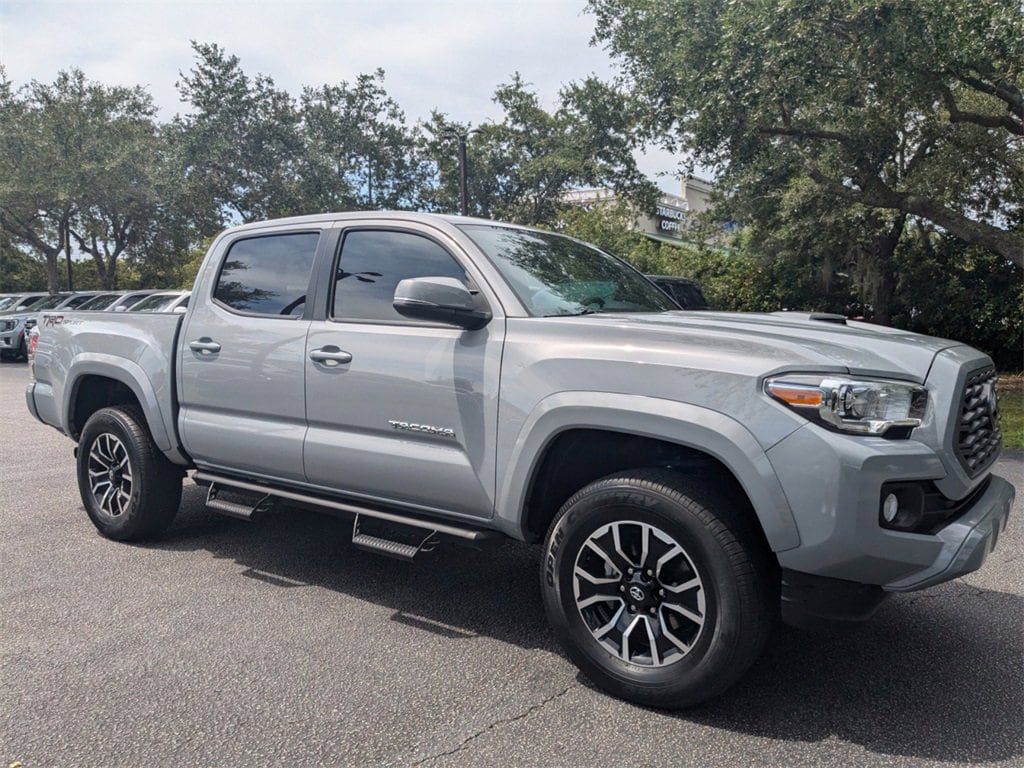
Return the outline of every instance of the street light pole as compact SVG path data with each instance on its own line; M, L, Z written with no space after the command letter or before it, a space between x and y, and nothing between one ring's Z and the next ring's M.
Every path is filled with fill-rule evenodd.
M71 252L71 244L70 225L66 220L63 224L63 244L66 256L67 280L67 289L69 293L74 291Z
M441 137L454 139L458 141L459 153L458 157L459 167L460 193L460 212L462 216L468 215L468 186L467 179L468 175L467 146L467 139L470 134L478 133L479 129L460 131L450 128L440 133Z
M467 151L466 147L467 137L466 133L458 135L459 149L460 192L460 214L465 217L468 213L467 167Z

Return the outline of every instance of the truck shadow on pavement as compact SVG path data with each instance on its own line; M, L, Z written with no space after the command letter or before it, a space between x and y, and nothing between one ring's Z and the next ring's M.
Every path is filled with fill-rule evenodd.
M691 721L771 739L817 742L834 739L863 746L869 753L904 756L962 763L1008 761L1024 753L1024 599L1017 595L978 589L961 582L953 582L916 595L895 595L870 622L841 636L821 636L779 626L767 651L750 673L724 696L685 716Z
M868 624L842 635L817 635L779 627L764 655L747 676L720 698L690 711L656 715L769 739L815 743L833 740L861 745L868 753L945 761L979 763L1011 760L1024 754L1024 598L1018 595L979 589L959 580L918 594L894 596ZM538 588L539 549L512 542L485 553L447 545L408 564L351 548L350 525L345 520L293 509L247 523L218 516L204 508L204 490L187 483L179 516L158 549L207 552L239 563L243 575L284 589L316 586L395 610L392 620L455 640L486 636L524 648L558 651L546 622Z

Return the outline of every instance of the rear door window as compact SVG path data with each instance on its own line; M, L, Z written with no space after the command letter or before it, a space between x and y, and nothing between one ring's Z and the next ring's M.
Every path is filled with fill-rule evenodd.
M214 294L217 302L235 311L266 316L297 317L303 314L308 286L319 235L316 231L262 236L239 240L232 244L221 267Z

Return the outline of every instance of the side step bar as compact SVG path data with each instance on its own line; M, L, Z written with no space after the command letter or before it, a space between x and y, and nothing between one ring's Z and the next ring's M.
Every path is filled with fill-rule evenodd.
M270 495L265 493L253 503L248 497L253 496L249 492L237 493L228 493L242 500L233 500L221 497L225 490L215 483L210 483L206 502L206 506L225 515L241 519L249 520L258 511L262 511L270 506L271 499Z
M367 526L361 524L361 515L356 515L353 524L352 543L355 547L387 556L408 561L412 561L418 553L432 551L439 542L435 537L436 531L432 530L423 535L423 529L413 528L404 524L400 526L393 524L380 525L380 521L373 521L375 525L368 526L372 532L367 532Z
M362 548L407 559L419 552L432 550L435 535L443 535L471 544L483 544L504 538L497 532L459 526L455 524L418 518L284 489L276 488L198 470L193 476L194 483L210 485L207 502L211 509L248 520L254 513L270 505L275 497L356 516L353 531L353 544ZM360 517L416 529L425 535L419 545L407 544L360 531ZM217 498L224 491L257 494L261 497L255 504L244 504Z

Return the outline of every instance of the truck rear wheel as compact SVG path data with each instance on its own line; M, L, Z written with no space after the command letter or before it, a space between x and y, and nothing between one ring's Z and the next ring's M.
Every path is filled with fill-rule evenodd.
M666 708L685 708L722 693L749 669L765 646L776 611L773 595L777 593L766 545L750 526L749 518L721 493L668 470L654 469L614 475L588 485L565 503L548 532L542 566L542 592L549 620L566 653L595 684L619 697L642 705Z
M80 438L77 459L77 471L80 494L87 513L95 526L106 538L122 541L140 540L158 535L171 523L178 509L182 491L182 472L169 462L152 441L143 418L135 409L128 407L112 407L98 410L87 421Z

